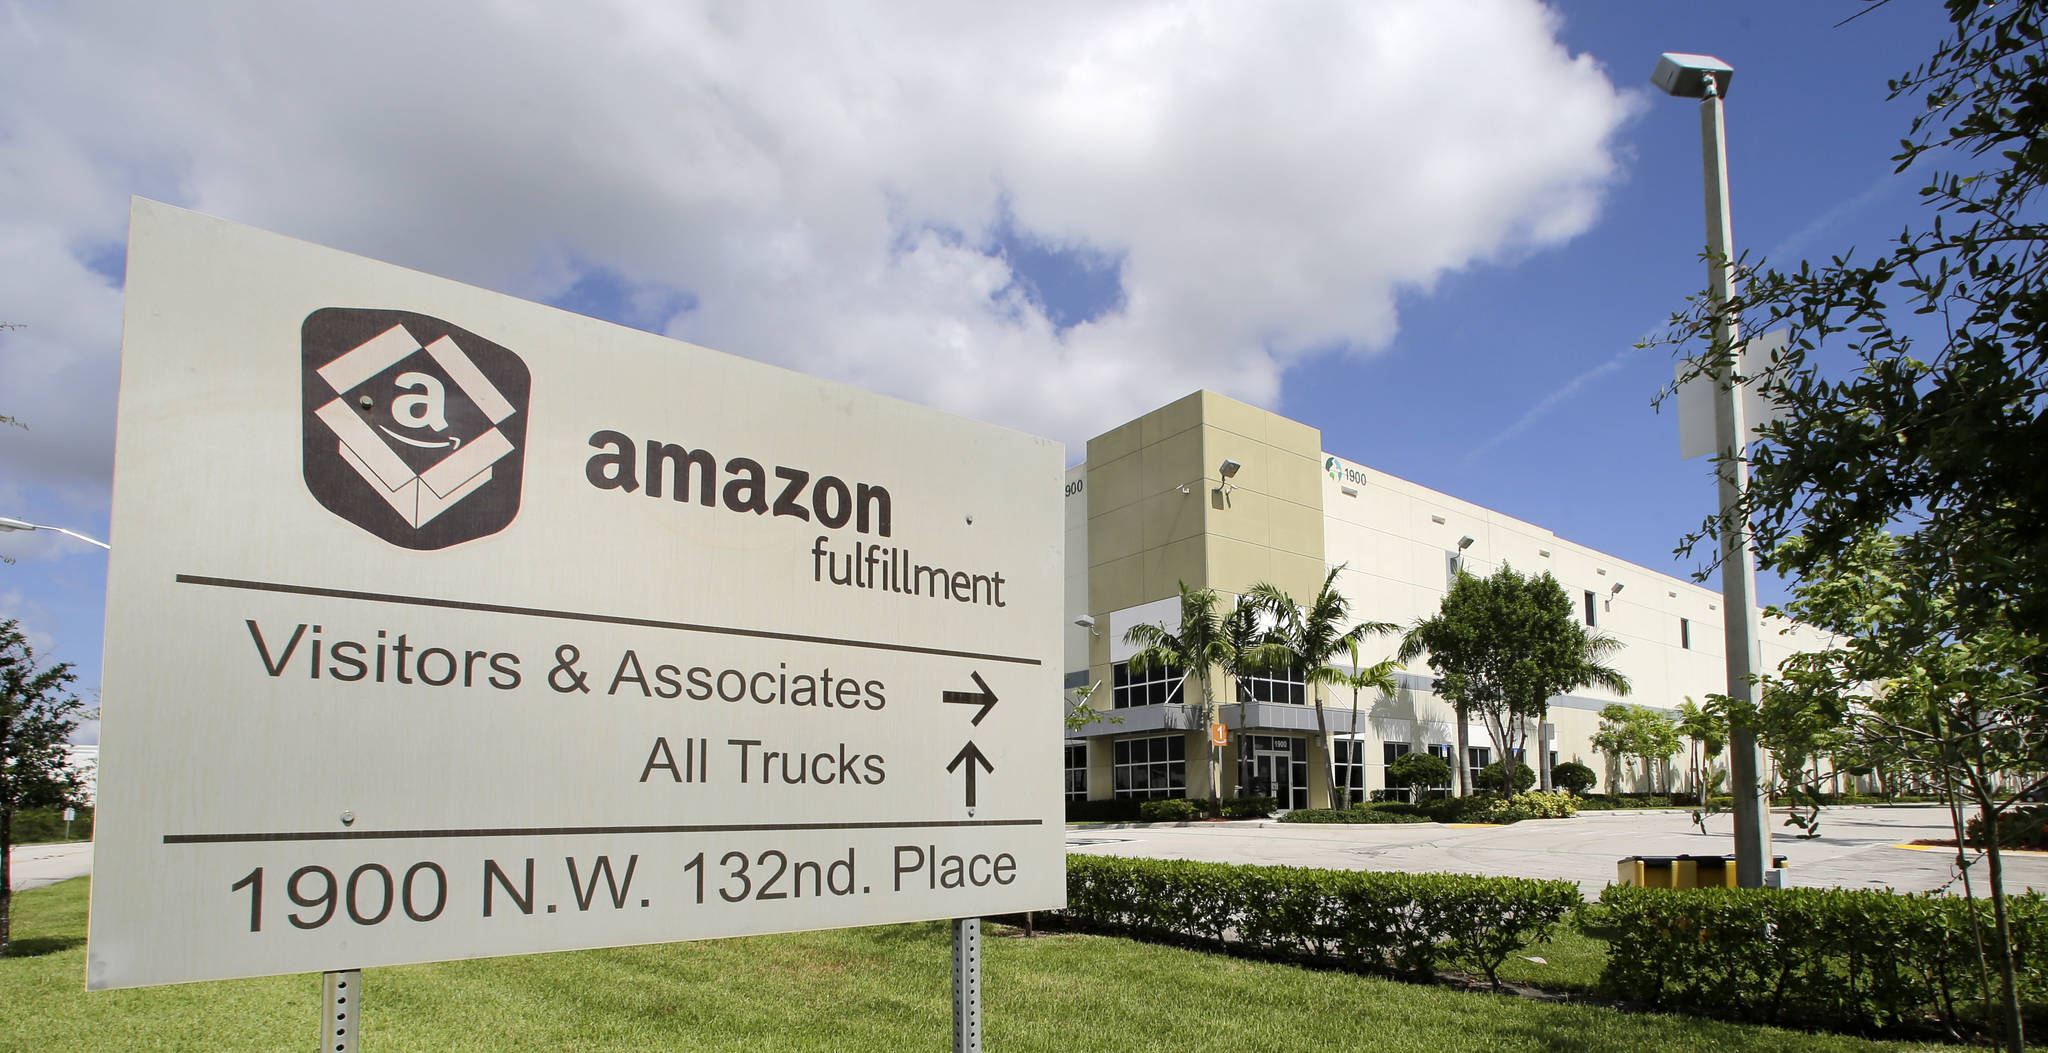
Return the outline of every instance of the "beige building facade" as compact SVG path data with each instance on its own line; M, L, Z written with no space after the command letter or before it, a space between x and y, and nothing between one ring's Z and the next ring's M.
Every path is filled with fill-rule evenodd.
M1306 603L1332 567L1354 618L1408 625L1434 614L1460 568L1484 577L1506 564L1525 574L1550 573L1568 592L1581 619L1624 645L1610 660L1633 684L1626 699L1598 690L1553 699L1543 735L1553 762L1579 761L1600 775L1600 790L1651 788L1634 768L1618 772L1590 747L1601 707L1620 700L1666 710L1726 689L1721 596L1711 589L1561 539L1546 529L1383 473L1323 450L1318 429L1213 393L1198 391L1089 440L1085 462L1069 470L1066 486L1066 682L1069 690L1095 686L1088 704L1113 716L1067 733L1068 799L1207 797L1210 793L1210 737L1198 678L1175 669L1132 673L1126 633L1140 622L1178 628L1180 585L1215 590L1224 612L1255 584L1269 581ZM1209 677L1225 739L1217 767L1220 796L1275 796L1281 807L1321 807L1386 791L1385 767L1403 752L1435 752L1472 773L1498 759L1484 727L1470 725L1462 758L1453 708L1434 694L1425 659L1400 672L1394 693L1325 693L1326 730L1317 724L1314 689L1288 673L1261 674L1241 684L1215 669ZM1822 643L1813 633L1779 624L1763 630L1764 668ZM1399 636L1370 639L1359 659L1365 665L1393 655Z

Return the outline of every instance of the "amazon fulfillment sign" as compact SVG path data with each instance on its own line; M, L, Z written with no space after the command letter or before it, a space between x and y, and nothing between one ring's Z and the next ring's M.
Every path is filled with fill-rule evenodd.
M1058 444L139 199L133 206L120 398L88 986L94 989L1048 909L1065 903L1058 725L1063 452Z

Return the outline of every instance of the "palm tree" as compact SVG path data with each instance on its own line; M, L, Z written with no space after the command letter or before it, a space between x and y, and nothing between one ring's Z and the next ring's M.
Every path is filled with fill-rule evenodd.
M1326 666L1331 685L1350 687L1352 695L1352 728L1356 729L1359 695L1362 690L1371 689L1390 695L1399 689L1393 674L1403 668L1395 658L1388 658L1369 666L1362 665L1360 658L1360 642L1354 638L1346 644L1353 671L1348 673L1334 667ZM1332 792L1335 807L1334 757L1332 763L1333 771Z
M1241 597L1236 607L1222 619L1228 653L1221 664L1224 672L1233 679L1236 700L1241 707L1250 700L1249 675L1287 666L1293 654L1265 622L1265 606L1248 596ZM1238 743L1239 774L1238 785L1240 795L1247 793L1252 780L1252 753L1244 741Z
M1337 670L1331 667L1331 659L1369 635L1387 635L1398 631L1396 624L1381 622L1363 622L1343 629L1350 616L1349 602L1335 587L1335 581L1346 565L1341 564L1329 571L1316 596L1306 608L1297 605L1287 593L1271 583L1254 584L1248 595L1275 617L1275 634L1290 656L1291 664L1302 670L1312 696L1328 765L1329 784L1333 794L1336 786L1334 750L1330 748L1327 718L1320 687L1336 681Z
M1725 749L1726 726L1716 714L1695 704L1691 697L1687 697L1678 708L1677 730L1690 741L1690 780L1694 792L1698 795L1701 808L1705 808L1710 792L1707 782L1706 769Z
M1211 668L1230 659L1230 642L1224 631L1224 621L1217 613L1217 596L1211 589L1190 589L1184 581L1179 583L1180 615L1178 629L1169 632L1163 624L1136 624L1125 633L1124 642L1139 648L1128 660L1130 671L1141 673L1159 666L1177 666L1183 670L1183 684L1189 675L1196 677L1201 689L1201 706L1204 728L1214 720L1215 706L1211 686ZM1220 808L1220 748L1210 741L1208 768L1211 806Z

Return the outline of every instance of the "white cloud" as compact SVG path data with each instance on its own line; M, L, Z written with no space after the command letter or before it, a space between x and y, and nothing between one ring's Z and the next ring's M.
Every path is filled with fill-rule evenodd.
M29 418L32 432L0 434L0 471L45 482L104 481L109 471L120 295L88 262L120 242L131 192L529 297L559 297L585 264L696 298L669 326L680 337L1058 438L1076 447L1095 431L1203 385L1270 406L1286 369L1318 350L1373 351L1394 334L1396 295L1478 262L1513 259L1586 230L1616 169L1610 139L1635 103L1554 41L1555 15L1529 0L1398 0L1271 5L1144 2L755 4L629 0L559 5L506 1L466 4L20 4L0 14L0 266L9 293L0 318L29 326L0 336L0 410ZM1122 261L1117 308L1062 331L987 246L1003 221L1025 236Z

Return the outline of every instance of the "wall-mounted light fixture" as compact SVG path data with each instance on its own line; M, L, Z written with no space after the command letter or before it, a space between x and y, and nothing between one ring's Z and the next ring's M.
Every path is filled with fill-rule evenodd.
M1624 586L1621 582L1616 582L1612 586L1605 604L1606 609L1611 610L1612 601L1614 596L1618 595L1623 590Z
M1467 535L1461 537L1458 543L1458 548L1461 552L1471 546L1475 540L1472 536Z
M1226 458L1221 463L1218 470L1221 483L1214 491L1217 495L1227 497L1230 492L1236 488L1230 481L1238 472L1242 466L1240 462Z
M1103 634L1096 630L1096 621L1092 616L1083 615L1073 620L1073 625L1089 630L1092 637L1099 637Z

